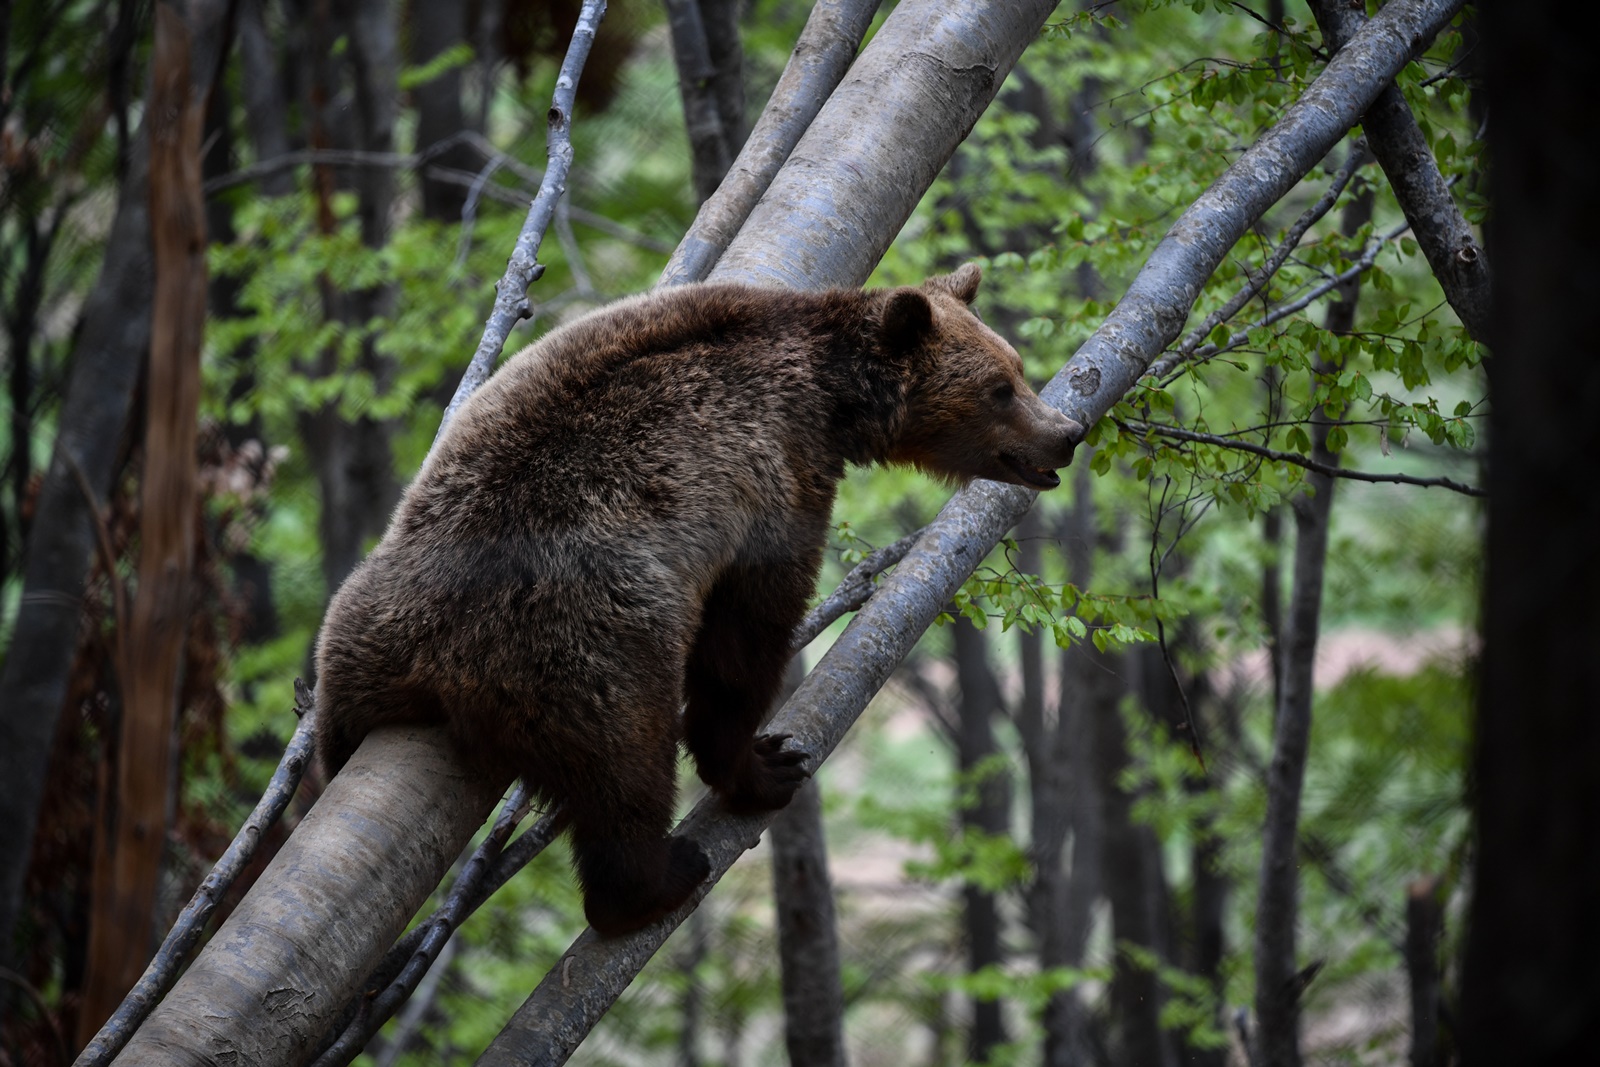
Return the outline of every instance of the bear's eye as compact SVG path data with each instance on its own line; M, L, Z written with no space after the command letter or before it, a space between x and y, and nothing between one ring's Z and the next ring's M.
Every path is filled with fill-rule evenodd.
M1009 382L1004 382L994 388L991 395L996 402L1003 404L1008 402L1013 399L1015 392L1013 385Z

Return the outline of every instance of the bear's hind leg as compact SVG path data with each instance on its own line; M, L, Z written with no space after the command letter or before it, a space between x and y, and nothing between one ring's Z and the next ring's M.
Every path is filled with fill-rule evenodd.
M685 739L701 777L736 812L768 811L784 807L808 776L805 752L782 749L787 735L756 735L777 693L791 653L791 635L803 612L810 575L800 568L734 568L715 585L706 602L702 623L687 664Z
M676 741L665 735L639 751L630 751L612 767L591 769L594 773L566 775L563 790L571 820L571 839L579 881L583 886L586 918L601 936L614 936L642 928L678 908L709 875L709 863L697 845L686 839L667 836L676 808Z

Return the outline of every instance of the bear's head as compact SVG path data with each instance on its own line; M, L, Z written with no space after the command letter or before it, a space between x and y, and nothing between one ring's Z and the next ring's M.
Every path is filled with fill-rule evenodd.
M890 451L888 461L913 465L935 476L954 481L984 478L1040 489L1052 489L1061 483L1055 469L1068 465L1085 427L1045 403L1028 385L1017 351L976 316L969 306L981 282L981 269L971 262L951 274L929 278L921 287L892 290L886 297L881 325L883 346L891 357L903 360L908 372L904 421Z

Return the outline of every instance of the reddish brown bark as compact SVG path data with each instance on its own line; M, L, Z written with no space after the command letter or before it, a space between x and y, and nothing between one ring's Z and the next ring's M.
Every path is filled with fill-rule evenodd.
M139 977L150 954L153 910L167 826L178 672L189 616L196 486L196 426L206 294L205 228L200 176L200 142L205 102L193 92L190 77L190 32L181 13L168 3L156 6L150 137L150 197L155 277L144 450L139 575L129 632L123 645L123 712L111 805L99 829L107 844L96 853L87 982L80 1020L80 1044L96 1031Z

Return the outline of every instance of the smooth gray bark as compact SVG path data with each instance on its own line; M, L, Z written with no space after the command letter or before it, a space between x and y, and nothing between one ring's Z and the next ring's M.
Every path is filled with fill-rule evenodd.
M661 285L704 279L748 216L845 73L878 6L880 0L817 0L768 104L715 193L703 203L697 217L662 273Z
M506 783L486 781L461 765L438 729L390 728L374 732L330 785L209 944L113 1063L124 1065L278 1065L304 1062L361 979L372 970L456 857Z

